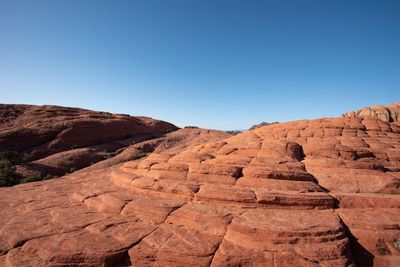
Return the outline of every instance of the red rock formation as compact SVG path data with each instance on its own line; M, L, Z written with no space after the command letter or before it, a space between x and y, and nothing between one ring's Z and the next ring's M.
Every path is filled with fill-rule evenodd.
M48 265L85 266L272 266L400 266L400 156L400 127L397 123L368 118L344 118L305 120L266 126L222 140L203 142L183 148L158 150L143 158L104 169L83 171L58 179L0 189L0 266Z
M129 146L133 142L140 141L155 137L159 137L165 133L177 130L176 126L166 122L144 117L134 117L126 115L92 111L83 109L52 106L8 105L0 105L0 151L5 150L17 151L24 155L28 163L18 167L19 172L26 175L37 173L41 174L62 175L67 172L88 166L103 159L119 149Z
M356 111L349 112L343 115L344 116L348 117L369 118L379 119L386 122L400 122L400 103L395 103L387 106L377 105L370 107L363 108Z
M176 154L188 147L211 141L215 141L230 137L232 135L225 132L213 130L194 128L189 128L185 127L185 128L169 133L161 137L137 143L128 147L115 156L92 165L85 170L94 170L111 166L131 160L136 160L139 156L144 156L149 153L154 152L158 153L163 152L167 152L171 154Z

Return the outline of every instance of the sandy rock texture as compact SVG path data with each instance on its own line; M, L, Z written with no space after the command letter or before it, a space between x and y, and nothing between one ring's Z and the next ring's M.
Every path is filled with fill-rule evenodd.
M177 127L169 123L145 117L134 117L126 115L55 106L7 105L0 104L0 151L6 150L19 152L25 156L26 163L18 167L18 171L25 175L60 175L83 168L113 155L119 150L137 142L162 136L166 133L177 130Z
M210 140L199 139L192 144L156 150L145 157L110 167L84 170L61 178L0 189L0 266L400 266L400 123L371 118L342 117L329 119L305 120L271 125L226 138Z
M108 167L128 161L135 160L148 154L154 152L158 153L163 152L167 152L170 154L176 154L188 147L208 142L221 140L232 136L233 135L222 131L213 130L197 128L183 128L167 134L166 134L161 137L155 138L141 142L136 143L126 148L118 154L108 159L103 160L89 167L85 168L85 171Z
M394 103L392 104L387 106L377 105L371 107L367 107L360 109L356 111L349 112L343 115L343 116L350 117L369 118L373 118L382 120L386 122L399 122L400 120L400 103Z

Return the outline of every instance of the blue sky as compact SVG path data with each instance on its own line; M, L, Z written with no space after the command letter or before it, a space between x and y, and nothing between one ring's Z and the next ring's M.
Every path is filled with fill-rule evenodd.
M189 125L220 129L243 129L262 121L285 121L305 118L336 117L347 111L374 104L388 104L400 100L400 1L336 0L293 1L219 0L152 0L136 1L64 0L34 1L0 0L0 103L54 104L136 115L144 115L167 120L180 126Z

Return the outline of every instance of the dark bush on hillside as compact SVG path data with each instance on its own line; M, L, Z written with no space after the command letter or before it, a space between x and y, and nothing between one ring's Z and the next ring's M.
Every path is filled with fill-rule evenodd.
M20 182L21 183L26 183L38 181L44 180L39 176L31 175L32 176L27 176L22 178Z
M48 175L46 177L42 177L38 175L22 176L16 172L16 168L15 166L24 162L24 158L17 152L11 151L0 151L0 187L11 186L18 184L51 179L55 177ZM72 168L70 172L74 171Z
M136 154L133 156L134 161L135 160L140 159L147 156L147 153L143 152L140 152Z
M277 124L280 122L270 122L272 123L266 122L261 122L261 123L254 125L253 126L249 128L249 130L253 130L261 127L266 126Z
M14 151L1 151L0 154L0 160L5 160L10 162L14 165L15 165L19 164L23 162L23 159L19 153Z
M16 169L13 163L9 160L5 158L1 158L3 159L0 159L0 185L1 187L8 186L12 186L17 184L20 183L21 177L16 171Z
M232 135L236 135L242 133L242 131L238 130L227 130L229 131L224 131L227 133Z

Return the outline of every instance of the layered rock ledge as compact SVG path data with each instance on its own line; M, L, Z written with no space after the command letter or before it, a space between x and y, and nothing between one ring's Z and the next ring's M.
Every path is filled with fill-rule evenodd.
M53 180L0 189L0 256L0 266L277 266L400 266L400 125L396 122L386 122L378 119L344 117L340 118L297 121L266 126L225 139L205 142L180 149L153 152L147 157L100 170L88 170Z

